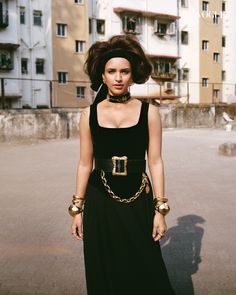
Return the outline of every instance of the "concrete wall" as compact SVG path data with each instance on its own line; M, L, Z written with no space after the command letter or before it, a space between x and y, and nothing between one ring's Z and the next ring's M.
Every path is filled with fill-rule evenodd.
M0 110L0 142L34 142L42 139L45 140L55 139L74 138L79 136L79 128L80 110L75 109L73 110L62 110L58 109L40 110L25 110L21 109L19 110Z
M18 110L0 110L0 142L34 142L39 140L62 139L79 137L79 124L80 114L82 109L58 109L36 110L26 110L20 109ZM178 105L162 106L160 109L164 128L196 128L200 127L211 128L224 128L225 123L222 117L222 112L227 112L235 121L232 129L236 130L236 104L232 104L230 105L194 105L176 106Z
M233 119L235 120L234 124L232 129L236 130L236 104L227 105L221 104L223 105L200 105L191 104L187 105L180 105L176 106L172 105L166 106L161 107L161 111L163 126L165 128L224 128L226 123L222 117L222 113L225 112Z

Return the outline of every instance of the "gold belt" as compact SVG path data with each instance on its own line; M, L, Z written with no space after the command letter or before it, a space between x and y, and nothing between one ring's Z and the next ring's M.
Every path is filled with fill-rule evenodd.
M127 204L132 202L136 200L141 194L145 187L146 189L146 193L148 194L150 190L150 188L148 178L146 174L144 173L142 173L142 181L139 189L132 197L125 199L127 198L122 198L118 196L113 192L108 184L107 180L105 176L105 173L102 169L101 172L101 178L104 186L110 197L119 202Z

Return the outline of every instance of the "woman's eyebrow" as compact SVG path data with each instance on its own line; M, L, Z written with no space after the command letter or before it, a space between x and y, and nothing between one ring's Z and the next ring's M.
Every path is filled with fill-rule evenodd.
M126 70L130 70L130 68L126 67L128 68L123 68L119 69L110 67L106 69L109 70L122 70L120 71Z

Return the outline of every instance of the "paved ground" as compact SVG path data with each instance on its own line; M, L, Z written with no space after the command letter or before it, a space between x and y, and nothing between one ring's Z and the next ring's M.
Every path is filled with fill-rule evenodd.
M0 295L86 295L82 247L82 243L72 239L70 232L70 218L66 211L74 191L76 166L79 155L79 143L78 140L56 141L28 145L0 144L0 263ZM165 162L167 194L171 200L172 212L168 215L169 233L162 243L163 254L169 271L170 277L177 295L236 295L236 216L235 212L236 204L236 157L229 158L217 155L218 147L221 143L230 141L236 143L236 132L228 133L222 130L202 129L191 129L187 130L164 130L164 158Z

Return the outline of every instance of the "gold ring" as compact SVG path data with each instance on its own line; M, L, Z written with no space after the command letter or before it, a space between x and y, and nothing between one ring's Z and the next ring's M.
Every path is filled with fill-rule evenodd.
M164 234L159 233L159 235L162 237L166 235Z

